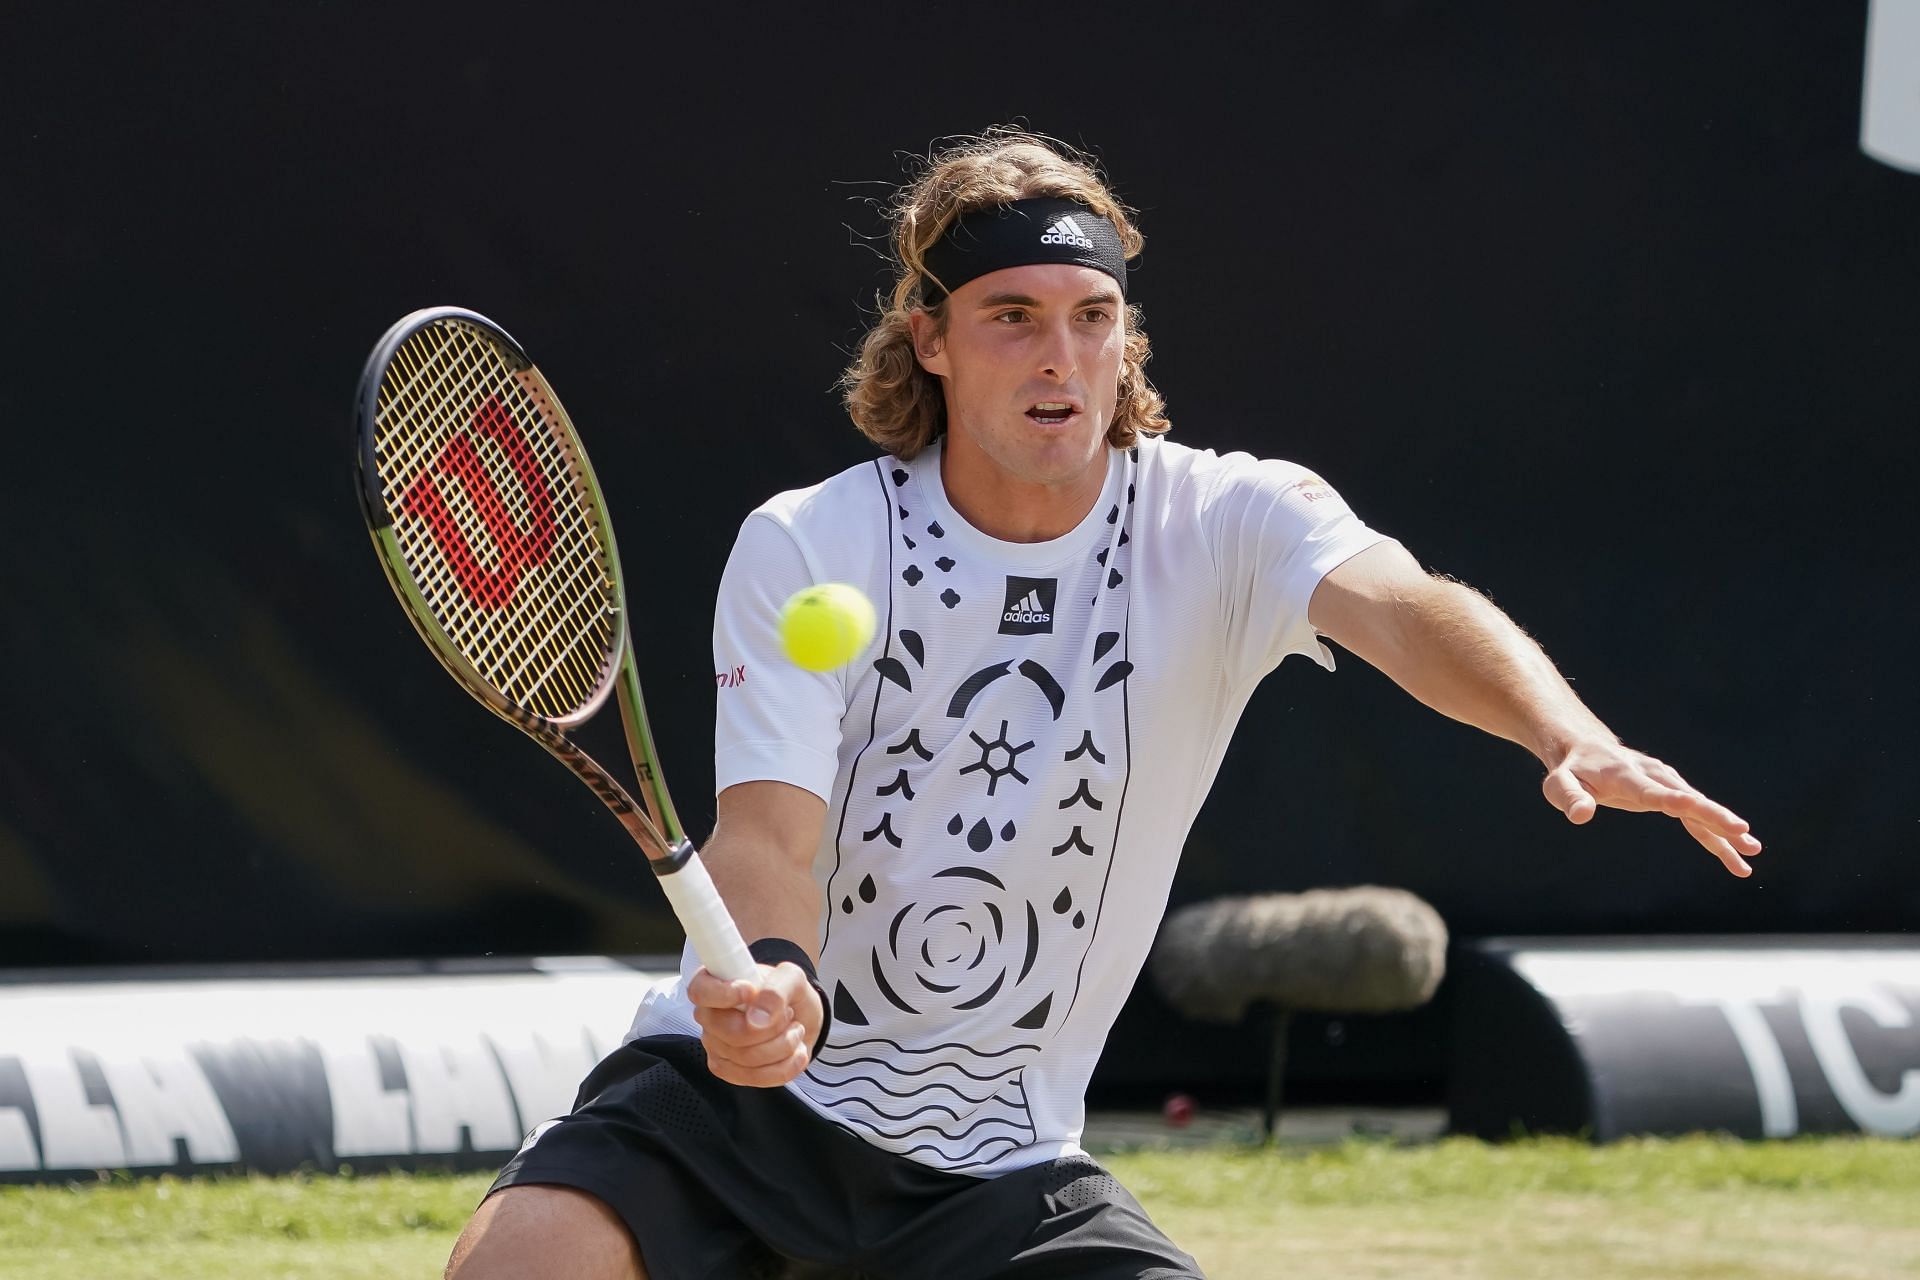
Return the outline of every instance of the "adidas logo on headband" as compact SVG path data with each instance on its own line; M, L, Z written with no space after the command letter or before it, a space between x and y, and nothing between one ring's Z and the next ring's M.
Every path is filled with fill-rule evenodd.
M1055 221L1040 238L1040 244L1068 245L1090 250L1094 248L1094 242L1085 233L1070 214Z

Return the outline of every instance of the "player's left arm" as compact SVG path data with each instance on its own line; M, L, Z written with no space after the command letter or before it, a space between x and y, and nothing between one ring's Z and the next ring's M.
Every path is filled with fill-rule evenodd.
M1538 645L1484 596L1462 584L1429 575L1398 542L1382 542L1354 556L1324 576L1311 597L1308 620L1317 631L1377 667L1429 708L1530 749L1548 771L1542 788L1548 801L1578 825L1591 819L1598 805L1673 816L1736 876L1751 874L1746 858L1762 849L1742 818L1689 785L1670 765L1627 747L1585 706Z

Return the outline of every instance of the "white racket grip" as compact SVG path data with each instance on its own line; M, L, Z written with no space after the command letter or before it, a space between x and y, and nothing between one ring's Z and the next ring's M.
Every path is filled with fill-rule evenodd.
M692 854L673 870L657 878L701 963L712 973L726 980L753 979L758 968L698 854Z

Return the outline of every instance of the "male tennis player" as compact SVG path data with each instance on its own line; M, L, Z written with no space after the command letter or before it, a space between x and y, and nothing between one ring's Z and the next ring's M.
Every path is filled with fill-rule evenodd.
M746 520L720 587L714 642L722 681L717 720L718 821L705 857L762 968L762 981L726 983L695 967L646 997L625 1045L588 1077L573 1113L542 1128L505 1170L454 1252L453 1275L693 1278L845 1273L890 1277L1198 1277L1200 1270L1080 1148L1084 1090L1104 1039L1150 949L1182 844L1254 685L1290 653L1333 667L1323 635L1372 663L1434 709L1528 748L1543 762L1545 798L1578 824L1602 805L1671 815L1737 876L1760 847L1743 821L1659 762L1621 745L1519 629L1472 589L1428 575L1401 545L1364 525L1325 481L1297 465L1167 443L1161 400L1142 374L1148 340L1126 295L1140 233L1091 169L1039 139L997 132L940 153L897 204L898 281L844 382L852 419L888 455L767 503ZM877 603L883 627L870 651L842 670L810 675L781 658L775 618L791 592L828 580L855 583Z

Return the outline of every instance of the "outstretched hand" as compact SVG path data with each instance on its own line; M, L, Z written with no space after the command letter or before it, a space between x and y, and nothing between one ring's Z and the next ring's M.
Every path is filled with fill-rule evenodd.
M775 966L759 965L757 980L723 980L702 967L690 979L687 990L701 1033L710 1071L718 1078L741 1086L774 1087L790 1082L806 1069L824 1014L818 994L800 968L789 962Z
M1749 832L1748 823L1726 807L1706 797L1663 762L1614 742L1601 741L1576 744L1546 776L1542 789L1547 799L1575 825L1589 822L1600 805L1635 812L1657 812L1678 819L1690 834L1734 875L1744 877L1752 873L1746 858L1759 854L1763 844Z

